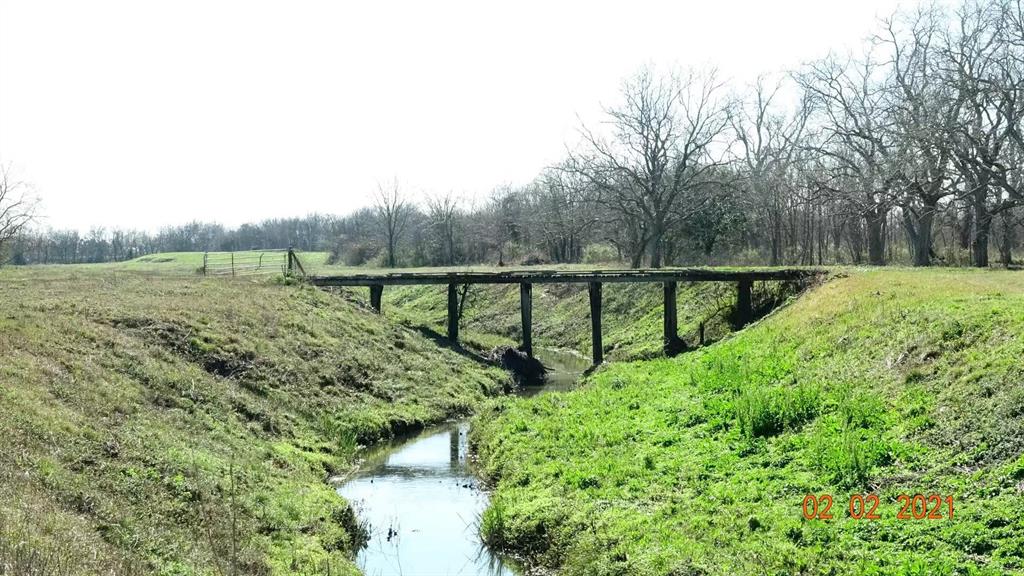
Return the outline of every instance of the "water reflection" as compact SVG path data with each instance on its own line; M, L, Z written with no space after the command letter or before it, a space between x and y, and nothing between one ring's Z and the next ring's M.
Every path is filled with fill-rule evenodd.
M536 350L536 356L548 370L545 383L541 386L526 386L519 390L520 395L529 397L542 393L566 391L573 389L577 384L585 371L591 367L590 359L572 351L544 348Z
M477 522L487 503L487 494L480 491L468 464L468 423L460 422L434 429L405 444L386 446L374 451L356 477L338 489L339 493L354 504L360 517L370 523L371 536L367 547L358 553L357 562L367 575L426 575L509 576L516 573L503 560L483 546L478 536Z
M356 561L368 576L444 576L512 576L518 569L484 546L478 536L478 519L487 505L487 494L479 490L477 480L468 464L468 423L464 421L433 428L409 439L379 446L369 451L358 474L338 489L339 493L353 504L359 516L370 524L370 541L359 553ZM570 352L542 349L536 351L540 360L550 369L545 385L525 388L519 392L528 397L543 392L570 390L590 364L589 359Z

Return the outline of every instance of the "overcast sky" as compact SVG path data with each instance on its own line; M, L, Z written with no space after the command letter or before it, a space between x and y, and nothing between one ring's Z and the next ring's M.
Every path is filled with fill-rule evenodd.
M0 162L33 186L42 201L47 226L85 229L97 225L150 229L197 219L233 225L269 217L302 215L311 212L345 213L367 204L377 182L397 178L411 195L451 190L468 196L484 194L498 184L528 182L539 170L561 158L580 121L597 122L601 105L614 104L622 79L643 65L716 66L735 86L834 51L857 50L879 16L892 14L897 0L741 0L581 2L383 2L211 0L196 1L0 0Z

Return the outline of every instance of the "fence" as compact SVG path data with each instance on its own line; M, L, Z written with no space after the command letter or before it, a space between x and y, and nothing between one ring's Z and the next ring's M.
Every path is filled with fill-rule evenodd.
M285 274L290 275L298 272L306 274L298 257L292 249L286 250L273 250L234 252L205 252L203 258L202 275L207 276L246 276L270 274Z

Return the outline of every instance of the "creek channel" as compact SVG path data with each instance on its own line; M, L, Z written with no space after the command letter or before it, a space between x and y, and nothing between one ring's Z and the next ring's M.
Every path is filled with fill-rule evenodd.
M337 491L352 504L360 520L369 526L369 542L357 555L357 563L367 576L511 576L522 573L514 562L490 550L479 538L478 521L488 503L488 495L475 473L468 449L469 419L464 419L428 428L416 434L368 449L358 471L338 486ZM521 388L519 393L526 396L571 389L589 365L588 359L566 351L539 348L535 354L549 370L545 385Z

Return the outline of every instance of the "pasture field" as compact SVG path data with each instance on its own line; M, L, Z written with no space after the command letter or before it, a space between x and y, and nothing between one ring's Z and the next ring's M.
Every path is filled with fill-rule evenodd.
M93 268L101 270L173 275L200 275L204 262L204 252L166 252L152 254L121 262L81 265L74 266ZM279 274L286 263L286 251L278 250L253 250L233 252L213 252L205 253L211 263L222 271L230 269L231 256L234 255L240 263L254 261L262 255L268 274ZM324 252L300 252L302 264L312 270L322 269L326 264L328 254Z

